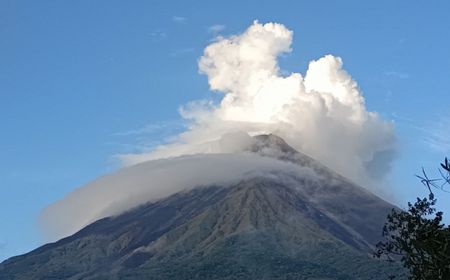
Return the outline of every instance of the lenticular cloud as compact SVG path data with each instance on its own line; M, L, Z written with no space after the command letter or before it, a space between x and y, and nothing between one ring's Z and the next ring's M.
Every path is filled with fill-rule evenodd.
M149 153L124 155L123 160L128 165L152 159L164 158L188 154L230 152L221 150L217 145L212 144L224 134L236 131L244 131L250 134L267 133L274 133L282 137L295 148L321 161L342 174L360 183L382 177L388 170L395 153L395 137L393 123L382 120L375 112L367 112L363 95L357 84L343 68L342 59L329 54L317 60L311 61L305 74L295 73L281 75L277 59L280 55L291 51L293 33L282 24L272 23L262 24L255 21L244 33L228 37L219 37L205 49L199 61L199 71L207 76L211 90L224 94L220 104L205 100L193 102L181 108L181 116L190 121L189 129L177 137L175 141L158 147Z

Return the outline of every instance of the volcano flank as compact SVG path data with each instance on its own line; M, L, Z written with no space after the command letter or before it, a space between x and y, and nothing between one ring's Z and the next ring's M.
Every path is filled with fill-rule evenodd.
M8 259L0 264L0 279L386 279L390 272L398 269L395 263L389 265L372 257L372 250L381 237L382 228L388 213L394 206L338 174L317 161L295 150L275 135L256 135L243 152L261 157L288 163L310 171L306 173L285 172L279 169L270 172L250 173L227 184L203 185L186 189L164 197L138 205L119 214L100 219L86 226L74 234L36 249L26 254ZM143 173L145 165L137 165L129 169L138 168ZM196 176L203 176L201 169Z

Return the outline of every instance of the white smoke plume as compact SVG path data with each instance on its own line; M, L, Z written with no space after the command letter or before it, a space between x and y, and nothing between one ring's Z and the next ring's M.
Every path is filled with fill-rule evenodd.
M364 185L376 178L383 178L395 154L395 137L393 123L382 120L376 113L367 111L362 94L356 83L346 71L340 58L328 55L310 63L305 75L297 73L282 76L277 60L280 55L291 51L293 33L281 24L272 23L262 24L255 22L242 34L225 38L219 37L207 47L199 61L200 72L207 75L211 90L221 92L224 96L219 105L209 101L192 102L181 109L182 117L190 121L189 129L180 135L172 142L158 147L149 153L133 154L121 156L125 164L135 166L117 171L76 190L63 199L49 206L41 213L40 223L51 240L65 236L100 218L117 214L143 203L156 200L185 189L201 185L226 184L254 173L289 172L302 175L308 173L297 165L255 155L239 154L254 141L247 134L273 133L281 137L289 144L298 150L317 159L347 177Z
M227 132L244 131L252 135L260 133L274 133L285 139L293 147L321 161L328 166L360 184L367 185L375 179L382 179L388 170L395 155L395 136L393 123L383 120L374 112L367 111L362 93L357 84L343 68L342 58L327 55L310 63L305 75L294 73L287 75L281 75L277 60L280 55L291 51L293 32L281 24L273 23L261 24L255 21L244 33L226 38L220 37L206 48L199 62L199 71L207 76L211 90L225 94L219 105L204 100L191 103L181 109L182 116L191 122L189 130L178 136L174 142L158 147L150 153L132 154L122 156L124 163L130 165L143 161L189 154L227 152L219 149L213 143Z

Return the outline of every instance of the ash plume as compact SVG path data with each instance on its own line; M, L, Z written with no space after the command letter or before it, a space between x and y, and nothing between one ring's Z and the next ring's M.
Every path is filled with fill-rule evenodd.
M131 165L148 160L178 156L187 154L229 152L218 148L213 143L227 133L241 131L254 135L264 133L272 133L280 136L296 149L317 159L355 182L366 185L375 180L382 180L388 171L396 153L394 126L392 122L381 119L376 112L371 112L366 109L364 97L356 82L343 68L343 60L330 54L310 62L305 74L293 73L282 75L278 62L279 55L290 52L294 33L281 24L275 23L262 24L256 21L246 30L240 34L229 37L219 37L205 49L199 61L200 73L207 75L211 90L223 95L221 102L217 105L207 100L194 101L180 109L182 117L190 122L189 129L177 137L173 142L160 146L148 153L121 155L125 165Z

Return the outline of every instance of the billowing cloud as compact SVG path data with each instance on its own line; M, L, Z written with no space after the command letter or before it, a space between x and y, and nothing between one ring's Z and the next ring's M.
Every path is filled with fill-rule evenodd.
M282 137L293 147L321 161L335 170L361 184L368 184L375 179L381 179L386 174L395 155L395 136L393 123L382 120L376 112L371 112L366 109L364 98L356 82L343 68L343 60L330 54L310 62L306 74L292 73L282 76L277 57L290 51L294 33L281 24L273 23L261 24L255 21L244 33L225 38L221 37L205 48L203 56L199 60L200 73L207 75L211 90L221 93L223 97L219 104L204 100L192 102L181 108L181 116L190 122L189 130L181 134L171 143L160 146L148 153L123 155L124 164L133 164L147 160L177 156L187 154L221 152L210 147L211 143L227 132L244 131L252 135L260 133L273 133Z
M226 26L221 24L217 24L213 25L209 27L208 28L208 32L213 34L215 35L226 29Z
M74 191L65 198L49 206L41 213L41 224L52 240L73 233L81 227L102 217L114 215L148 201L153 201L182 190L198 186L216 184L226 184L255 174L290 173L302 176L310 175L311 171L294 164L260 156L243 153L253 141L249 134L273 133L279 136L296 149L315 158L347 177L365 185L377 178L383 178L395 154L395 137L393 123L382 120L375 112L370 112L366 109L363 96L357 84L343 68L342 58L327 55L310 63L305 74L293 73L282 75L277 59L281 54L290 52L294 33L281 24L272 23L262 24L254 22L244 33L229 37L219 37L207 47L199 61L199 71L207 76L211 90L224 95L219 104L206 100L194 101L181 108L180 113L189 124L187 130L176 137L171 142L157 147L149 152L121 156L125 165L135 165L98 179L91 183Z

